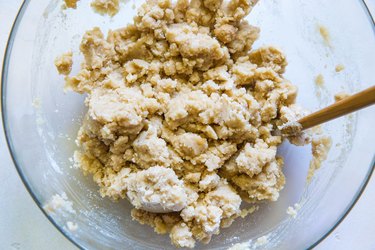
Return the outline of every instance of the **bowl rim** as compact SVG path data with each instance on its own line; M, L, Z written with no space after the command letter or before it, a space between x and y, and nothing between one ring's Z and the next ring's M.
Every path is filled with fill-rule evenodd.
M85 249L77 243L73 238L68 235L61 225L58 224L43 208L41 202L37 199L25 177L14 154L15 149L12 144L9 134L9 127L7 123L7 115L5 110L6 102L6 98L5 94L10 56L12 51L14 40L17 33L19 24L22 19L27 7L31 0L23 0L12 25L10 33L6 43L2 69L2 73L0 81L0 87L1 101L0 103L2 124L5 136L5 139L11 158L19 176L20 176L23 183L28 192L41 211L60 233L75 246L80 249ZM330 229L316 239L314 243L306 249L312 249L317 246L322 242L344 221L361 197L371 179L372 175L375 170L375 156L374 154L371 164L364 180L351 201L340 217ZM374 34L375 36L375 19L368 5L365 0L358 0L362 6L369 21L372 25Z

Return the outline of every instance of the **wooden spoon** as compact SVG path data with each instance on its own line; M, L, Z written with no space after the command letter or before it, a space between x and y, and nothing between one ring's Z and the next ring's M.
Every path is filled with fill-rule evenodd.
M355 94L345 98L344 99L333 104L325 108L315 112L309 115L304 117L297 121L302 127L302 130L304 130L337 118L348 114L371 105L375 104L375 85Z

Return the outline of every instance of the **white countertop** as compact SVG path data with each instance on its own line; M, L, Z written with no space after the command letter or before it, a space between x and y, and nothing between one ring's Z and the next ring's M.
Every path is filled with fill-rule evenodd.
M47 219L42 213L29 195L16 171L5 142L4 133L1 125L0 132L0 158L1 162L0 169L0 249L36 249L40 250L49 249L62 249L67 250L76 248L73 244L68 241ZM316 249L352 249L371 250L375 249L375 214L374 210L375 204L375 177L373 176L362 196L354 208L346 218L327 239L322 242ZM3 54L12 23L22 2L21 0L0 0L0 62L2 62ZM375 0L366 1L375 14Z

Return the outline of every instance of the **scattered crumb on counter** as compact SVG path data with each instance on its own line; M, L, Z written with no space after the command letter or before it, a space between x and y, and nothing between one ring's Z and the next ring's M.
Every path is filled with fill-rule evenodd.
M95 1L91 2L91 6L95 11L96 12L102 15L108 15L112 17L118 13L119 9L119 0L93 0Z
M263 235L265 236L260 237L256 240L256 244L254 245L258 246L262 246L268 243L268 239L267 235Z
M64 0L64 5L61 7L64 9L71 8L76 9L77 7L77 2L80 0Z
M72 202L68 200L66 193L65 192L60 195L58 194L53 195L51 199L48 203L43 206L43 209L48 213L54 213L57 211L65 211L70 213L75 214L75 210L73 208L73 204Z
M245 242L241 243L238 243L227 249L228 250L250 250L249 242Z
M59 73L60 74L65 75L69 75L72 69L73 60L72 59L72 52L70 51L63 54L55 59L54 63Z
M318 29L321 36L325 44L326 45L330 47L331 45L331 41L330 34L328 30L325 26L321 25L318 25Z
M322 87L324 84L324 78L322 74L320 74L316 76L315 80L315 84L320 87Z
M320 168L323 161L326 160L327 156L332 144L332 141L330 137L326 136L322 136L318 138L313 138L311 145L312 145L312 151L313 157L311 161L310 162L310 166L308 172L307 181L311 180L316 170Z
M135 10L136 8L136 4L134 2L132 5L132 9Z
M350 94L345 92L340 92L334 95L335 102L338 102L350 96Z
M70 221L69 221L65 224L67 224L67 228L72 232L76 231L78 228L78 224Z
M32 101L32 105L35 109L39 109L41 106L41 99L40 98L36 98Z
M286 213L287 211L287 215L288 213L291 217L296 218L297 215L300 208L301 208L300 204L296 203L296 204L293 205L295 206L290 206L288 207Z
M336 64L335 70L336 72L340 72L344 70L345 68L346 67L342 64L338 64L337 66Z

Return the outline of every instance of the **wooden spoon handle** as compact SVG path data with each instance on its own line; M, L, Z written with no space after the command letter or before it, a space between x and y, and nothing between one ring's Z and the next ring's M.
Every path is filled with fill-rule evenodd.
M300 119L298 122L302 125L302 129L307 129L312 127L342 116L363 108L373 104L375 104L375 85L373 86L353 95L348 97L329 106L325 108Z

